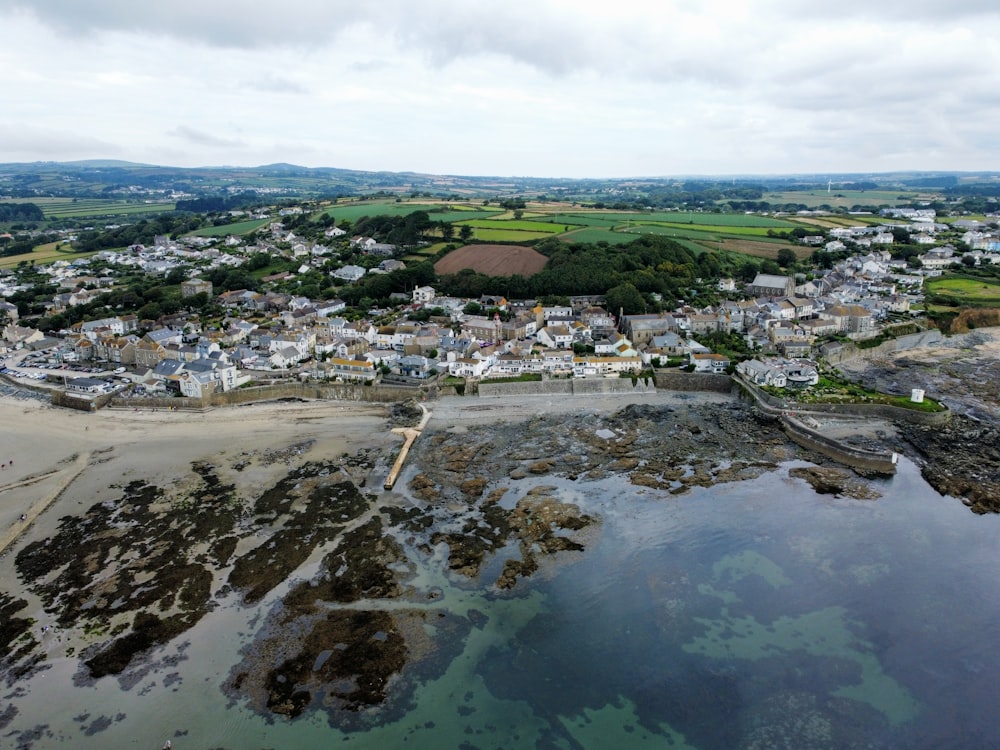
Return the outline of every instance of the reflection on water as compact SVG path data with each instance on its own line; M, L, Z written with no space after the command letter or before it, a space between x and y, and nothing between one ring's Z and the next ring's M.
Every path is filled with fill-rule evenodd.
M465 641L441 653L460 654L423 676L403 674L398 680L396 711L371 710L364 731L345 733L320 712L271 723L225 697L219 687L264 618L229 601L190 634L181 650L176 643L127 691L110 678L87 687L70 687L75 660L61 660L8 693L3 702L19 711L0 732L11 747L34 736L36 747L160 747L169 736L175 748L313 748L348 740L351 747L490 748L543 747L769 748L932 747L991 742L1000 727L993 711L993 682L1000 669L996 643L1000 619L998 518L976 516L928 488L913 465L904 461L897 476L880 484L882 499L862 502L820 496L782 469L752 481L718 486L677 497L612 481L574 482L544 477L557 496L604 520L589 549L502 594L449 579L441 551L406 550L418 571L411 585L433 595L420 605L436 617L463 618L464 628L438 629L430 616L424 627L430 639L460 632Z

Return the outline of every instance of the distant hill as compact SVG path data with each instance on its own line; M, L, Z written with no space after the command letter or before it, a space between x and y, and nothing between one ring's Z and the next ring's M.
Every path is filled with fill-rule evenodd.
M439 175L408 172L368 171L278 163L249 167L216 166L185 168L104 159L67 162L0 163L0 195L16 197L137 198L146 195L204 197L246 192L281 198L329 198L358 195L426 195L467 201L517 196L604 204L611 208L642 209L647 205L682 206L687 209L728 204L731 210L753 210L765 192L826 190L830 184L846 190L914 190L939 192L942 198L949 194L992 195L1000 191L1000 173L920 172L881 174L844 174L635 177L624 179L580 179L488 176Z

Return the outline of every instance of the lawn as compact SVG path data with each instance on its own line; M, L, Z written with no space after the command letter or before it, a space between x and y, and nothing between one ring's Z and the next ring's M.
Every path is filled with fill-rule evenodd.
M942 302L951 302L958 305L976 305L995 306L1000 305L1000 283L985 279L969 277L950 276L929 279L925 281L925 288L928 294L943 296Z

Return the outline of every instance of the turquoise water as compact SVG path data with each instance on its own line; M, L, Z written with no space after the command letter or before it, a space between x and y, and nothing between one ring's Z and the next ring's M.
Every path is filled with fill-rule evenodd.
M388 707L350 719L355 732L322 711L270 722L223 695L220 687L273 600L252 611L228 602L186 637L157 653L155 665L126 689L113 679L74 688L75 659L56 661L34 678L6 687L6 699L20 712L0 734L0 746L16 747L33 729L36 748L159 747L170 737L174 748L312 748L336 745L358 748L851 748L990 747L1000 732L995 706L995 680L1000 671L1000 551L996 546L1000 517L972 515L955 499L943 498L926 485L913 465L903 460L897 477L877 483L884 496L874 502L817 496L805 482L788 478L787 466L752 481L717 486L677 497L611 480L599 482L537 481L557 488L553 495L603 519L584 553L562 553L510 593L448 579L442 549L430 555L411 548L418 589L441 594L416 606L463 624L460 639L424 677L404 675L393 687ZM430 616L425 627L431 641L442 636ZM527 492L533 480L521 480L511 492Z

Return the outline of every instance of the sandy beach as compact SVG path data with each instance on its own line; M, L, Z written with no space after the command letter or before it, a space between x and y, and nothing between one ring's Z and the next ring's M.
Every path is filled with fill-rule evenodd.
M296 461L322 460L363 451L375 451L381 463L373 474L387 473L403 437L392 433L386 405L350 402L270 402L198 412L106 409L93 414L53 407L38 401L0 397L0 420L4 427L0 447L0 461L7 465L0 473L0 554L16 547L16 542L50 535L58 518L114 496L117 488L135 479L172 486L179 492L196 477L190 468L193 462L205 461L224 470L223 479L251 492L282 476L288 465L279 459L284 450L296 450ZM432 413L428 430L459 430L476 424L516 422L538 416L576 414L610 414L631 403L670 405L732 402L731 394L663 392L648 394L617 394L594 397L525 396L494 398L445 397L428 405ZM265 460L247 461L251 455L264 456Z
M0 459L6 466L0 473L0 554L24 541L49 535L60 517L111 497L112 489L136 478L181 489L192 476L191 463L204 460L221 467L245 464L241 469L230 469L228 479L244 489L258 488L285 471L281 451L297 450L296 460L322 460L361 450L379 450L389 454L402 439L388 430L386 406L339 402L271 403L212 410L202 413L158 411L106 410L93 414L52 407L39 401L0 398L0 421L3 425ZM265 460L246 462L252 453L263 455Z

